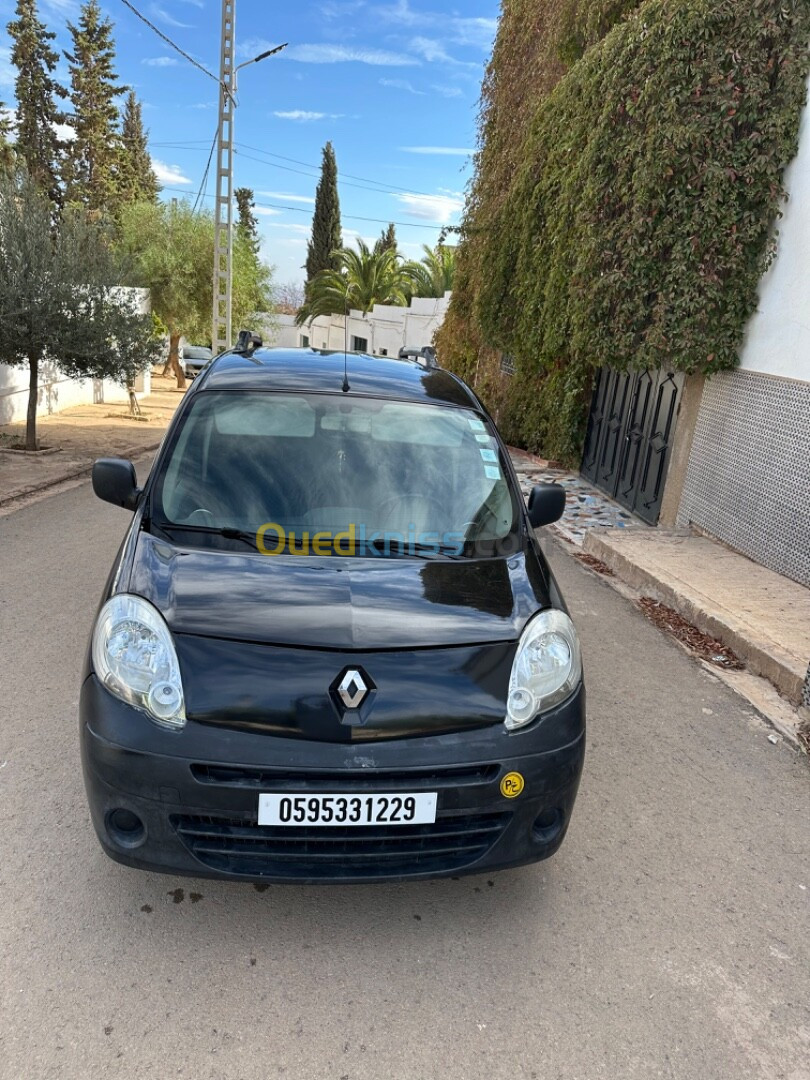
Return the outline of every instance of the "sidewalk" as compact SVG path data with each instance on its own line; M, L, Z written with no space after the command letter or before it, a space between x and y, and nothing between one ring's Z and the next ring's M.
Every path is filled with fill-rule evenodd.
M622 532L611 530L590 531L584 540L583 551L605 563L626 584L670 607L703 632L719 639L743 660L752 673L765 677L795 706L800 706L810 684L810 591L710 539L685 532L633 529Z
M106 456L133 457L157 448L185 391L177 390L175 379L152 374L152 394L139 402L142 413L140 420L130 418L126 404L99 404L77 406L38 419L37 427L40 444L54 448L54 452L38 456L12 452L3 448L10 441L24 438L25 423L0 425L0 505L73 478L88 474L96 458Z
M566 488L567 502L563 519L551 528L573 554L579 550L605 564L623 583L671 608L699 630L721 641L745 663L750 673L767 678L793 707L810 708L810 591L706 537L691 534L688 530L671 532L647 526L580 477L518 450L512 450L512 458L525 496L535 483L558 483Z

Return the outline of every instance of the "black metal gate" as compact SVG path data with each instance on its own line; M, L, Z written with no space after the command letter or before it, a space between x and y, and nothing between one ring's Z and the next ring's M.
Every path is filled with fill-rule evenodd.
M654 525L658 522L683 382L683 373L660 371L622 373L602 367L597 374L589 417L581 472L583 476L649 524Z

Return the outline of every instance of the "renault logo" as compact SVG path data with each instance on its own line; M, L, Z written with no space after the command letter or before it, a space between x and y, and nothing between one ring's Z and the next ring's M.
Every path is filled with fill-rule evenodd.
M344 706L348 709L354 710L358 709L365 699L368 693L368 687L359 671L352 669L348 669L337 687L337 692Z

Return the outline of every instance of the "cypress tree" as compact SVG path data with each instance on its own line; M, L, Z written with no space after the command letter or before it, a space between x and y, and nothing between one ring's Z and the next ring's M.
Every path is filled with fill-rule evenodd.
M38 18L36 0L18 0L16 10L17 19L10 22L7 29L12 41L11 60L18 72L15 82L15 93L17 101L17 128L16 151L37 188L57 207L62 205L62 191L60 183L60 166L64 145L54 126L65 123L66 116L57 102L67 97L67 92L52 76L59 57L48 43L56 38Z
M125 91L119 86L114 68L115 52L111 21L103 17L97 0L87 0L82 7L77 25L67 23L73 44L72 52L63 53L69 64L71 83L70 97L73 108L72 124L76 137L68 144L65 174L67 202L82 206L93 212L109 211L113 202L117 185L116 173L120 158L119 112L115 99Z
M125 102L122 125L119 163L117 177L117 196L120 203L127 204L138 202L156 202L161 188L152 167L151 159L147 147L147 133L143 125L141 106L137 99L134 91L130 89Z
M253 190L246 187L236 188L234 194L238 212L238 228L249 244L254 255L258 255L260 248L260 240L258 232L258 221L254 211L255 203Z
M330 269L337 270L340 262L333 254L342 247L340 212L337 184L337 168L334 150L330 141L324 146L321 176L317 187L311 239L308 244L307 258L306 262L307 284L311 282L314 276L322 270Z
M396 229L394 223L390 223L386 229L382 230L381 234L375 245L375 253L381 253L387 250L391 250L397 253L398 247L396 233Z

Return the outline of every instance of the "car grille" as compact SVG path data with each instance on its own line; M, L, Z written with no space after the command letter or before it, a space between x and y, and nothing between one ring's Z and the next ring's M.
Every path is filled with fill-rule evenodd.
M202 863L213 870L252 877L319 880L363 878L384 878L461 869L470 865L487 853L503 833L512 815L505 812L485 815L442 817L432 824L414 826L322 827L281 827L259 826L255 820L216 816L173 816L172 824L184 845Z
M362 791L369 790L390 792L428 790L488 783L496 779L501 771L498 764L483 764L478 766L387 771L372 770L344 771L331 770L320 773L314 770L301 771L196 763L190 766L194 777L199 783L278 791Z

